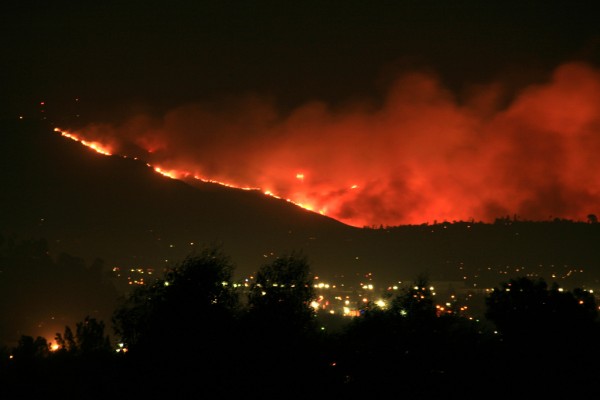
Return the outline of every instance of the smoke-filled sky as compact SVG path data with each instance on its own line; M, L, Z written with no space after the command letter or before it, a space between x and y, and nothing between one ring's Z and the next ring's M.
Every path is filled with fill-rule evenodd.
M375 2L353 1L311 2L108 2L84 4L20 2L7 6L2 21L3 92L2 116L45 117L85 138L107 145L113 153L140 157L161 168L245 187L259 188L356 226L413 224L447 220L484 220L515 214L524 219L545 220L556 217L583 220L591 213L600 213L600 44L600 27L591 2L544 2L418 1Z

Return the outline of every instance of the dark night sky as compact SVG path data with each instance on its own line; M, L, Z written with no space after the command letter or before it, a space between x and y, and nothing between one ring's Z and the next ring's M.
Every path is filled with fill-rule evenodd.
M309 100L319 99L334 103L362 96L382 94L398 71L408 68L427 68L440 75L447 86L459 90L468 83L486 82L499 76L510 76L516 84L534 74L547 73L560 63L574 59L598 60L599 25L591 2L553 1L484 2L483 1L302 1L298 2L260 1L184 1L168 2L146 1L53 2L13 1L3 2L1 22L2 70L1 82L3 115L30 111L41 100L45 100L50 108L67 104L75 97L80 98L90 118L114 118L133 109L163 109L188 102L251 92L274 97L281 107L290 107Z
M77 129L83 137L105 144L121 154L134 147L142 150L141 157L166 170L183 171L242 187L258 187L356 226L415 223L448 219L488 219L513 213L538 220L556 216L579 219L596 210L600 189L596 170L600 117L600 25L592 2L552 1L514 1L490 2L464 1L303 1L56 2L7 1L2 6L0 35L2 63L0 113L3 118L36 117L41 112L62 128Z

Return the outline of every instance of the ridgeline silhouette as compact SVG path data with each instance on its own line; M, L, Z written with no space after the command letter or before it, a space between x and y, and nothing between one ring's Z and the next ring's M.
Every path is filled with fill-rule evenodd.
M252 275L265 256L300 249L310 256L313 269L319 274L329 276L350 276L369 272L383 281L407 280L425 271L433 281L461 281L467 270L472 276L488 268L504 267L533 269L552 266L557 276L571 269L585 270L574 278L573 285L586 286L600 283L600 252L593 251L600 237L600 227L594 210L582 210L582 221L572 221L549 215L548 221L530 221L515 217L501 217L494 221L436 221L419 225L355 228L280 200L256 192L229 188L207 183L192 187L184 182L167 178L155 172L142 161L114 156L104 156L88 150L76 142L62 138L47 125L38 121L17 120L0 123L0 179L4 187L0 193L1 233L8 237L46 239L52 254L75 254L89 263L100 257L106 266L123 268L152 267L159 271L185 258L196 246L207 243L221 243L235 262L238 278ZM499 279L497 275L477 285L494 284Z

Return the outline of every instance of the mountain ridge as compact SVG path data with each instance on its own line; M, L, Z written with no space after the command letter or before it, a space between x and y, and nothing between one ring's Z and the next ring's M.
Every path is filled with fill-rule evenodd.
M269 197L258 192L222 187L216 184L202 182L192 186L182 181L161 176L142 161L118 156L106 156L90 151L74 141L64 140L48 126L19 121L10 128L3 124L2 143L4 153L2 169L5 186L2 209L11 211L5 215L5 225L15 227L18 234L39 236L48 235L51 242L63 241L61 248L77 254L77 246L87 247L84 253L96 251L97 256L118 263L126 263L127 259L108 249L120 240L128 239L136 254L130 261L151 264L168 253L173 253L172 262L181 259L190 248L185 252L156 253L145 261L143 253L151 253L159 238L140 240L139 235L163 235L169 246L181 246L184 241L197 244L220 242L238 258L248 256L252 246L258 246L264 241L264 252L255 251L254 261L259 261L262 253L273 253L300 247L301 242L324 232L338 232L355 229L330 218L300 208L284 200ZM97 246L85 245L80 239L88 235L88 241L96 242ZM244 269L242 273L251 273L250 269Z
M306 254L315 272L325 276L350 276L362 279L369 273L386 281L408 280L424 272L433 280L464 281L468 286L473 276L486 269L495 270L509 266L516 273L518 268L534 268L538 265L585 269L585 284L597 284L600 273L600 253L593 250L600 240L600 224L569 221L519 221L513 218L500 218L494 223L456 221L375 229L351 227L333 219L301 208L287 201L267 196L258 191L249 191L196 181L194 186L159 174L141 160L97 154L74 141L64 139L47 124L31 121L12 121L1 123L2 155L0 173L4 189L0 201L4 234L46 238L54 252L64 252L89 259L102 258L109 267L170 267L201 246L219 244L233 259L238 277L250 275L269 259L285 252L300 251ZM509 277L497 273L484 283L493 285Z

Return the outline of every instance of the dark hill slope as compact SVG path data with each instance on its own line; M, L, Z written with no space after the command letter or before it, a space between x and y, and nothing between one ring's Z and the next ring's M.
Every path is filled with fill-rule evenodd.
M52 249L91 259L99 256L110 266L162 268L180 260L202 244L220 243L236 264L240 277L254 272L267 256L293 250L302 250L307 254L315 272L324 276L342 275L356 277L371 271L376 281L409 280L424 272L433 280L463 281L467 288L498 284L513 275L526 274L556 278L579 284L598 285L600 266L600 224L559 220L534 222L500 219L495 223L460 222L375 229L352 228L327 217L307 211L285 201L265 196L258 192L238 190L212 184L190 185L158 175L142 161L98 154L73 141L62 138L49 127L39 123L16 121L0 125L0 177L3 189L0 198L1 234L47 238Z
M332 219L299 208L288 202L264 196L260 193L228 188L206 183L197 187L159 175L143 162L118 156L105 156L94 152L73 141L61 137L49 127L34 123L20 122L2 125L0 140L2 150L0 175L3 189L0 204L3 232L26 237L46 237L53 249L87 257L100 257L113 265L134 266L155 266L179 260L199 246L205 244L220 243L239 265L240 273L251 273L264 259L263 254L303 249L312 238L332 237L332 242L355 230Z

